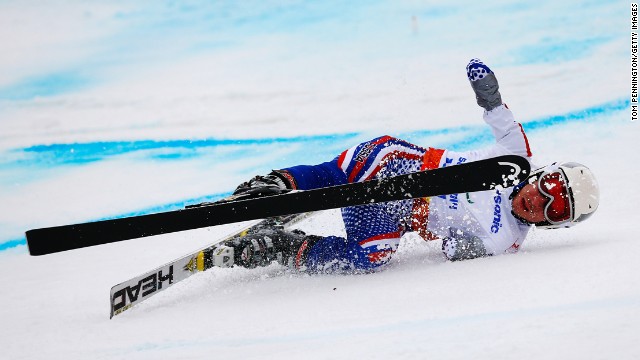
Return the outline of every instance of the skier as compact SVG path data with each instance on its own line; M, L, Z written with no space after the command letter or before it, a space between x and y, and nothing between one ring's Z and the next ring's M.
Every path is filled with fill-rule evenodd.
M310 272L368 272L378 269L389 261L399 245L401 236L408 231L415 231L426 240L442 239L442 249L446 258L452 261L516 252L521 245L532 226L547 229L570 227L590 217L598 207L599 191L593 174L586 166L576 163L556 163L534 170L528 179L513 188L366 205L341 209L347 238L335 236L324 237L311 235L298 231L286 231L276 226L262 227L243 237L224 244L226 254L233 253L233 263L246 267L264 266L276 260L298 270ZM249 197L274 195L294 190L305 190L398 175L423 170L439 168L506 154L520 155L531 161L531 153L527 138L521 125L515 121L512 113L502 101L495 74L478 59L472 59L467 66L467 75L475 94L478 105L485 109L483 117L493 132L497 143L487 148L463 152L421 147L390 136L384 136L362 143L343 152L333 160L316 165L300 165L274 171L265 176L257 176L237 187L234 194Z

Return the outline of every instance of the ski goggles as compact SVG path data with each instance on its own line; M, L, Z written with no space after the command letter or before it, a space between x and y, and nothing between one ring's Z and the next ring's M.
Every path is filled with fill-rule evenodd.
M573 218L573 208L572 197L568 189L566 177L562 170L546 173L540 176L538 180L538 191L545 196L548 200L544 208L544 212L545 220L554 225L565 222Z

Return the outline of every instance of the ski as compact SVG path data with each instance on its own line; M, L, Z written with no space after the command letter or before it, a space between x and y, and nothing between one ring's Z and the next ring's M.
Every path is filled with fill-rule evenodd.
M281 226L288 229L312 214L310 213L287 215L260 221L246 226L210 244L206 247L190 253L154 269L112 287L110 293L110 319L121 313L142 302L154 295L199 272L204 271L216 266L230 266L232 258L220 264L214 263L212 255L217 249L219 245L235 238L244 236L254 228L262 226Z
M530 172L530 165L526 158L513 155L507 155L498 157L431 170L349 184L303 191L296 191L279 195L217 203L166 212L71 225L53 227L30 230L25 233L30 255L41 255L143 237L243 221L267 218L276 216L375 203L451 194L490 190L499 187L511 187L526 179Z

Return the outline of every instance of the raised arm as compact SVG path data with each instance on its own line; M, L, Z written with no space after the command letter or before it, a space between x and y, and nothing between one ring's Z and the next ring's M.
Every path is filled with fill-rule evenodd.
M510 154L519 155L525 157L531 157L532 155L526 135L520 123L516 121L512 113L507 106L502 100L499 90L499 85L495 75L492 70L478 59L472 59L467 66L467 75L475 94L478 105L485 109L483 116L484 121L491 127L496 143L490 147L466 152L460 156L468 158L470 160L476 160L489 157Z

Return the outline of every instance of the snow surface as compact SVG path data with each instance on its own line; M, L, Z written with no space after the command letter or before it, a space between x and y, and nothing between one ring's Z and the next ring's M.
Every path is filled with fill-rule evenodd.
M540 1L520 4L499 0L446 3L437 1L351 2L272 1L196 2L150 1L5 1L0 4L0 219L0 345L5 359L126 359L275 358L336 359L362 357L377 359L635 359L640 358L640 244L637 239L639 193L634 187L640 174L638 131L629 114L630 3L595 1ZM444 261L438 241L427 243L408 234L385 272L354 276L312 276L293 274L276 265L259 269L216 269L192 277L109 321L109 287L204 245L236 225L209 228L30 258L22 235L26 229L178 208L186 203L219 198L249 176L287 165L325 161L358 141L386 133L426 145L469 150L491 142L463 70L469 58L480 57L496 71L504 98L526 129L538 165L558 159L585 162L598 176L602 194L600 209L589 222L568 230L534 230L518 254L454 263ZM335 210L301 225L305 230L325 234L342 232Z

